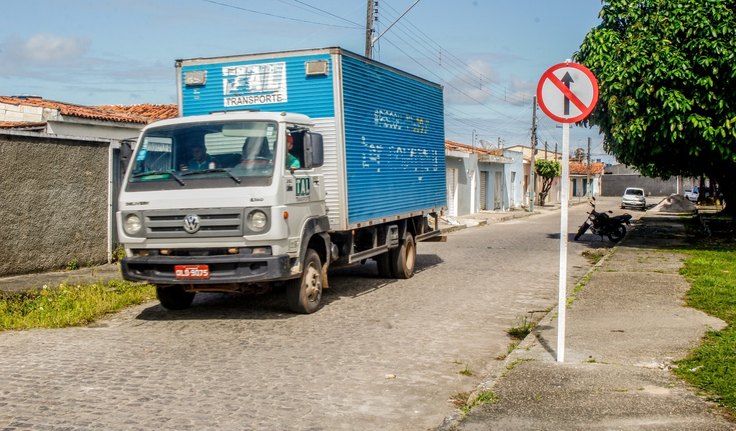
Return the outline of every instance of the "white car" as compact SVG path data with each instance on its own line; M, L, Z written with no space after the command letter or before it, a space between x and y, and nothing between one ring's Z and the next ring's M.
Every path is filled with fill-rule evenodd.
M684 197L692 202L697 202L699 197L699 189L696 185L692 190L689 189L685 190Z
M636 208L643 210L647 209L646 208L646 199L644 190L641 188L630 187L625 189L625 191L622 197L621 208L625 208L629 207Z

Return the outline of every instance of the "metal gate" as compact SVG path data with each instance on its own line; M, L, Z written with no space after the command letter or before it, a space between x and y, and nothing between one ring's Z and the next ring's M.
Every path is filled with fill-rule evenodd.
M480 210L487 210L487 194L488 172L486 171L480 171Z

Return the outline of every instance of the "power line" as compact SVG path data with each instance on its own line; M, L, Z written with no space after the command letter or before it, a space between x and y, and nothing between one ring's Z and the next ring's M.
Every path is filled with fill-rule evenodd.
M312 21L296 18L289 17L245 8L238 6L212 0L202 0L202 1L213 4L252 13L271 17L281 19L312 24L326 26L331 27L342 28L355 29L355 26L345 26L320 22Z
M492 108L488 105L481 102L466 93L461 89L455 86L451 83L443 80L441 76L438 75L433 71L428 68L422 64L408 53L395 44L389 39L383 39L387 42L421 67L426 71L434 76L439 79L443 81L448 85L469 99L474 101L483 107L495 113L495 114L503 116L512 120L519 121L503 113Z
M354 26L359 28L363 28L361 24L355 22L337 15L319 8L315 6L300 0L290 0L296 3L306 6L308 8L316 10L320 12L324 15L327 15L332 17L337 18ZM285 0L278 0L283 3L288 4Z
M440 44L435 41L409 20L408 19L404 21L416 30L415 34L422 35L420 36L416 36L424 41L429 41L437 47L433 49L439 51L439 56L441 59L442 52L445 52L447 60L456 65L461 65L460 69L474 73L482 80L484 74L463 61L449 51L443 48ZM508 88L500 83L496 83L488 76L488 86L496 86L500 94L502 89L505 94ZM516 103L526 103L531 101L531 98L527 99L520 99L516 98ZM397 12L388 3L382 3L395 12ZM425 42L424 46L428 46ZM404 26L403 23L400 25Z

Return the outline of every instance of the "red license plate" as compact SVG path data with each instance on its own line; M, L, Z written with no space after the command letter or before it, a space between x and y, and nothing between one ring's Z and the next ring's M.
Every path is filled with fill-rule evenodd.
M178 279L209 279L209 269L208 265L175 265L175 277Z

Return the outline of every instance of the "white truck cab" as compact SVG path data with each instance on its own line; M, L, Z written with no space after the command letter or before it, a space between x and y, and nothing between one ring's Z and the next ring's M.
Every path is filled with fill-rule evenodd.
M170 291L173 299L161 301L170 308L189 306L190 297L168 286L193 282L220 287L232 283L284 280L298 276L302 271L299 255L305 229L311 233L328 230L321 168L321 136L310 132L310 119L303 115L282 113L230 112L220 114L172 119L151 124L142 131L119 201L118 223L122 227L120 240L125 245L127 257L121 267L126 279L152 282ZM292 156L299 159L300 169L288 167L287 136L293 141ZM205 149L205 164L201 165L194 159L193 148Z

